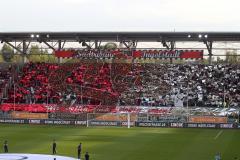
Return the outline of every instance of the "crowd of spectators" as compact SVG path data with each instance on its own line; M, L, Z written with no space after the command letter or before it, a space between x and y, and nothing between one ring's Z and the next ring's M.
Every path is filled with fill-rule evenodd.
M4 92L6 85L8 85L9 79L12 78L12 68L13 68L10 64L9 66L3 65L1 65L0 68L0 96L2 99L4 95L3 91Z
M8 94L8 98L3 102L8 103L22 103L33 104L37 103L56 104L66 104L70 105L79 104L104 105L139 106L175 106L180 107L187 106L214 107L236 107L240 105L240 65L222 65L178 64L140 64L106 63L98 63L80 62L82 63L64 64L30 63L25 64L16 81L10 88ZM4 73L1 70L0 77Z
M109 64L78 63L80 64L65 64L61 65L57 64L37 63L28 63L24 65L21 73L19 73L18 79L12 86L9 91L8 99L3 102L8 103L24 103L28 104L43 103L58 103L66 103L71 105L75 104L94 104L111 105L116 103L118 94L112 90L113 89L109 71Z
M182 65L168 64L142 64L143 70L142 75L142 86L134 86L127 90L123 96L122 105L132 105L155 106L176 106L180 107L185 106L216 107L240 107L240 65L212 65L186 64Z

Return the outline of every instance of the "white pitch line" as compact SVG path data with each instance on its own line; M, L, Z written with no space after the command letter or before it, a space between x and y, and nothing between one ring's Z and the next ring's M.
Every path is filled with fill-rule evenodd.
M217 135L214 137L214 141L215 140L223 133L223 130L219 131Z

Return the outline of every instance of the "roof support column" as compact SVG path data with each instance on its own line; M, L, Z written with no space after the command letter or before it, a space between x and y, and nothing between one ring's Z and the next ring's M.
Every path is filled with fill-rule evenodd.
M205 44L207 48L209 55L208 53L209 59L208 58L209 62L208 62L210 66L212 63L212 57L213 55L212 50L212 46L213 42L211 41L204 41Z
M172 41L168 42L164 40L162 40L162 44L164 48L165 46L167 50L171 50L171 51L175 49L175 41ZM173 62L173 58L170 58L170 62L172 65Z
M176 42L172 41L170 43L170 49L171 51L175 49L175 43ZM170 63L173 64L173 58L170 58Z
M58 50L59 52L62 48L62 41L60 40L58 40ZM58 58L58 63L62 63L63 62L63 58L61 57Z
M99 48L98 44L98 40L95 40L94 43L94 48L97 49Z
M23 62L22 60L23 63L27 63L27 59L26 54L27 56L27 51L28 47L26 43L26 40L23 40L22 44L23 46L22 54L23 58Z

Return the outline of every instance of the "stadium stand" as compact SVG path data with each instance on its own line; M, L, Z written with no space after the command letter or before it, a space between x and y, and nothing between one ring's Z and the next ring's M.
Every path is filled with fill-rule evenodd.
M35 112L46 112L46 110L40 106L33 108L26 107L26 105L22 108L20 104L53 104L52 106L62 106L66 105L71 106L81 105L104 106L141 106L154 107L158 106L165 107L171 107L175 106L180 107L186 105L198 107L219 107L221 106L236 107L240 105L240 65L214 65L188 64L181 65L173 64L130 64L116 63L112 64L108 63L93 63L81 62L83 63L65 64L35 63L26 63L18 74L17 81L8 88L7 98L2 100L3 104L2 109L7 111L14 102L19 105L15 106L15 110ZM10 71L1 70L0 76L1 82L1 88L4 88L6 83L10 77ZM35 111L37 107L40 111Z
M136 89L135 86L123 93L123 101L126 101L120 105L132 105L155 106L174 106L178 105L182 106L181 102L186 105L187 100L189 106L212 107L218 107L222 106L235 107L239 106L240 102L240 65L201 65L187 64L183 65L165 64L142 64L144 72L142 72L142 87ZM136 97L137 93L139 93L140 97ZM130 95L132 96L125 96Z
M115 97L117 94L113 92L109 71L108 65L104 65L96 64L98 65L86 64L70 65L62 66L57 64L37 63L28 63L23 66L22 73L19 74L18 80L15 85L15 95L14 92L14 86L12 85L8 95L8 99L4 102L9 103L14 103L14 95L15 97L15 102L18 103L34 104L37 103L51 103L55 104L64 103L79 103L81 102L91 104L100 104L101 100L103 100L102 104L112 104L115 100L114 98L104 101L104 98L98 96L101 95L107 95ZM105 93L96 95L94 93L101 93Z

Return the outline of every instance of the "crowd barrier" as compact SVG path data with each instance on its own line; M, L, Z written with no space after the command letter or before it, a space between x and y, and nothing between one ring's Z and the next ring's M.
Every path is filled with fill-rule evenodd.
M88 121L66 120L55 120L31 119L0 119L0 123L5 124L32 124L51 125L66 125L87 126L114 126L119 127L128 125L128 122L124 121ZM205 128L224 129L240 129L240 124L234 123L189 123L169 122L130 122L131 127L132 126L139 127L146 127L165 128Z

